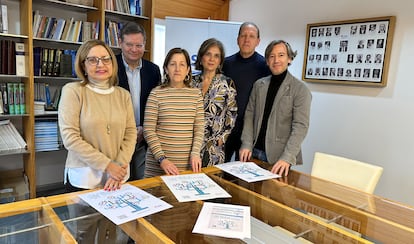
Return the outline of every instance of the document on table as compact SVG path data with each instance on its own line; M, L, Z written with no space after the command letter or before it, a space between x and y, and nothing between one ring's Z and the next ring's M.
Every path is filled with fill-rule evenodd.
M215 182L204 173L198 173L194 174L190 174L169 176L160 176L170 190L174 195L179 202L184 202L200 200L204 200L218 198L227 198L232 196L229 194Z
M251 238L250 211L250 206L244 206L227 204L204 202L203 206L198 217L195 225L193 229L193 233L205 234L230 238L237 238L241 239L246 238Z
M237 177L247 182L253 182L265 180L274 178L278 178L282 176L273 173L268 170L262 168L256 164L252 162L248 162L232 161L234 162L230 162L222 164L215 165L215 167L219 168L224 171Z
M159 212L172 207L173 206L140 189L129 184L123 184L120 190L112 191L108 191L100 190L79 195L79 197L117 225L122 224L135 219L147 216L151 214Z

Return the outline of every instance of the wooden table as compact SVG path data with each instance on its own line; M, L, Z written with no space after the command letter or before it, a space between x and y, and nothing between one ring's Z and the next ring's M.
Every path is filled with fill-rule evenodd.
M291 237L290 243L304 243L308 242L321 243L414 243L414 208L412 207L312 177L306 174L293 171L286 177L253 183L247 183L213 167L203 168L203 171L224 188L233 197L226 199L220 199L216 201L230 204L247 205L251 206L251 215L263 226L282 232ZM241 240L217 237L198 234L193 234L192 230L202 206L203 201L185 202L178 202L160 178L155 177L130 183L173 205L173 207L158 213L123 224L119 226L124 232L138 243L191 243L217 243L245 243ZM68 227L69 223L76 224L77 219L72 219L67 216L67 207L81 202L77 192L0 205L0 243L7 238L13 237L17 240L28 233L40 243L76 243ZM1 222L12 221L15 225L14 230L5 230ZM31 220L26 222L22 216ZM270 229L258 227L264 231ZM261 162L256 163L265 167Z

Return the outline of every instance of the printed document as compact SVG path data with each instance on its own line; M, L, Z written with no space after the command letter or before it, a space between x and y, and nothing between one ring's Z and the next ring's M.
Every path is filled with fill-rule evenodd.
M251 238L250 211L250 206L244 206L227 204L204 202L203 206L201 210L195 225L193 229L193 233L197 233L202 234L218 236L232 238L237 238L241 239L246 238Z
M241 179L247 182L253 182L265 180L274 178L278 178L282 176L273 173L268 170L262 168L253 162L247 162L233 161L235 162L230 162L222 164L215 165L215 167L219 168L224 171Z
M120 190L110 191L100 190L79 195L79 197L117 225L125 223L135 219L147 216L151 214L159 212L172 207L173 206L140 189L129 184L123 184Z
M232 196L229 194L215 182L204 173L198 173L194 174L177 175L169 176L160 176L170 190L174 195L179 202L186 202L191 201L212 199L219 198L227 198Z

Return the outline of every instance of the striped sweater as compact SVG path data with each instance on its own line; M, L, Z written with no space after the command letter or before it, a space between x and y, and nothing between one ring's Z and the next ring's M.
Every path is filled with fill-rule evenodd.
M199 156L204 134L204 116L203 99L200 90L195 88L176 88L166 87L162 88L158 86L151 91L146 106L144 120L144 136L148 145L148 149L146 157L146 162L145 177L151 177L164 174L164 171L159 167L158 159L164 155L175 164L180 171L191 169L190 159L190 155L195 155Z

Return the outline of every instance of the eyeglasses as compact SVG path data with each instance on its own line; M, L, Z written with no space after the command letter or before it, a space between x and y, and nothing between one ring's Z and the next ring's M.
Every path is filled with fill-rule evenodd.
M86 58L85 62L86 61L91 65L98 65L99 61L101 61L104 65L108 65L112 63L112 58L110 56L106 56L104 57L99 57L101 58L95 57L86 57Z

